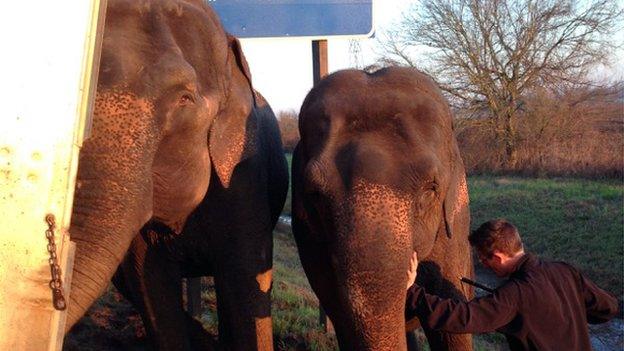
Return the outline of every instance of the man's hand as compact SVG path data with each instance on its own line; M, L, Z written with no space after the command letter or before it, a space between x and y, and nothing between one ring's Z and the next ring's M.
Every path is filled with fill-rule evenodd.
M409 289L414 283L416 278L417 272L418 262L417 255L416 251L414 251L410 260L410 265L408 271L407 270L408 276L407 285L406 289Z

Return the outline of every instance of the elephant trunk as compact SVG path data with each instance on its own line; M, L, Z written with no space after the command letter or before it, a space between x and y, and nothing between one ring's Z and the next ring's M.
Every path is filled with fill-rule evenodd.
M339 299L344 301L341 305L347 308L345 319L336 323L337 333L342 335L349 345L341 345L341 349L368 350L406 350L406 346L404 312L406 288L406 265L393 262L397 268L391 266L391 262L387 262L389 254L394 254L390 251L378 248L370 248L359 253L355 252L351 255L347 255L341 264L347 268L343 273L345 284L340 293ZM378 254L371 254L376 250ZM407 256L405 253L399 256Z
M113 92L100 94L96 98L92 137L85 141L80 156L70 234L71 240L76 243L76 250L68 309L68 318L65 330L69 330L103 292L124 256L132 240L146 221L152 216L152 183L151 166L155 142L149 125L140 126L138 121L149 119L137 118L137 114L144 114L149 112L148 104Z
M369 183L357 185L349 198L337 213L337 236L334 249L335 254L334 267L338 281L344 282L338 297L346 310L346 319L338 321L337 330L350 345L340 345L345 349L370 350L406 350L404 308L406 291L407 271L412 250L411 223L408 219L412 203L386 187Z

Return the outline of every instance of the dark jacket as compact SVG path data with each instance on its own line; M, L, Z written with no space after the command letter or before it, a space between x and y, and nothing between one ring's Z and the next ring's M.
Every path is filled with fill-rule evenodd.
M546 262L529 253L519 260L517 271L511 274L508 281L495 290L493 294L466 302L452 299L445 299L425 293L424 289L415 284L408 290L406 305L406 318L419 317L422 324L434 329L454 333L478 333L498 331L506 335L511 350L591 350L587 323L601 323L607 321L616 315L618 307L616 299L587 279L575 268L563 262Z

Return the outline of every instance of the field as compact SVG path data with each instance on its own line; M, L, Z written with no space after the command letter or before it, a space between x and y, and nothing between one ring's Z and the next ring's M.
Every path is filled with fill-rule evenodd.
M536 179L497 177L473 177L468 180L471 200L472 227L474 228L484 221L496 217L504 217L517 224L522 236L527 250L549 259L566 261L578 267L600 286L614 293L621 302L623 298L624 238L624 185L617 181L594 181L574 179Z
M621 302L623 298L624 238L624 184L616 181L594 181L579 179L540 179L509 177L474 176L468 179L471 200L472 228L491 218L504 217L517 224L524 240L526 249L548 259L566 261L577 266L600 286L615 294ZM294 349L335 350L335 340L318 332L318 321L317 300L309 293L307 281L301 278L302 273L290 233L276 232L275 237L276 252L274 259L275 270L274 297L275 334L285 349ZM501 335L491 334L475 337L476 349L489 350L501 348L505 342Z
M474 176L468 180L471 201L472 229L489 218L504 217L517 224L525 242L526 249L548 259L564 260L577 266L599 285L615 294L621 302L623 297L624 237L624 185L618 181L595 181L576 179L539 179L507 177ZM276 350L335 350L337 344L332 334L324 334L318 326L318 303L308 284L301 268L292 234L286 231L276 231L275 236L273 300L273 319ZM109 291L90 311L72 335L66 339L66 350L115 350L120 349L143 350L143 332L139 321L131 308L114 293ZM208 329L216 333L216 321L214 295L210 279L204 277L205 287L203 292L204 310L201 320ZM497 334L488 334L475 337L476 350L505 349L503 336ZM285 213L291 207L287 204Z

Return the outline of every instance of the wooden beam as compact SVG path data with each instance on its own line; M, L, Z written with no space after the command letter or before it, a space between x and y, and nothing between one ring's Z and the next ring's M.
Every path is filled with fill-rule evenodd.
M312 51L313 73L313 84L316 85L324 77L328 74L328 55L327 40L312 40ZM323 331L327 332L332 329L331 322L319 302L319 323Z
M314 86L324 77L328 74L328 57L327 40L313 40L312 43L313 72L313 80Z

